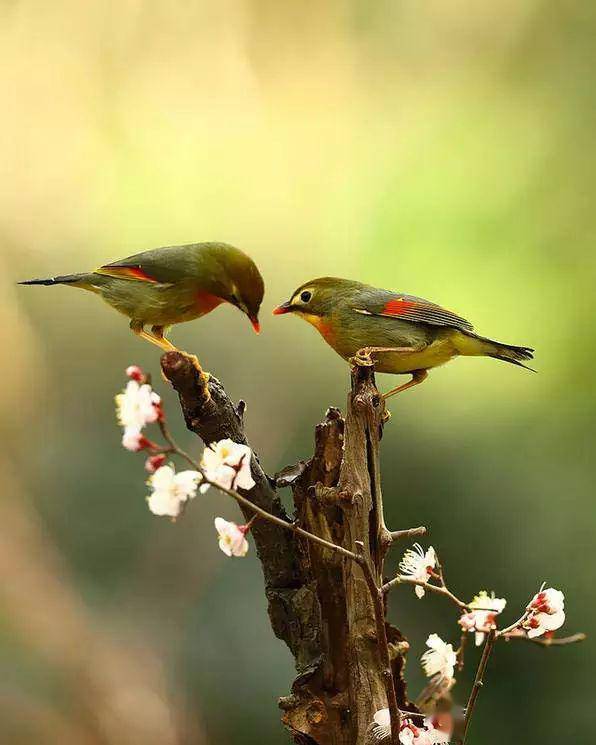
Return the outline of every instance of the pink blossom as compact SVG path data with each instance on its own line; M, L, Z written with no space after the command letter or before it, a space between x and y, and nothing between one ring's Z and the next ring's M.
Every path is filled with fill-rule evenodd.
M145 462L145 470L152 474L156 472L160 467L164 465L167 459L166 454L161 453L148 457Z
M451 735L451 717L435 716L414 721L411 717L403 719L400 727L399 740L401 745L435 745L441 743L448 743ZM381 742L391 738L391 726L389 709L385 708L376 712L373 720L372 729L376 741Z
M453 732L453 718L450 712L436 714L424 720L424 725L430 738L430 742L436 745L440 743L450 743Z
M564 603L564 594L560 591L553 588L547 588L546 590L542 590L534 596L527 608L527 616L523 623L523 627L526 629L528 637L532 638L540 636L548 632L553 632L562 626L565 620Z
M132 452L138 452L146 448L152 444L140 431L134 428L126 428L123 433L122 442L123 447Z
M462 615L458 621L463 630L469 632L475 632L475 641L477 646L482 645L486 633L493 629L497 629L496 620L496 616L503 611L506 605L506 600L502 598L496 598L494 594L490 595L484 589L469 603L470 611Z
M139 366L135 365L131 365L125 369L126 374L130 379L134 380L139 383L145 383L146 377L143 371Z

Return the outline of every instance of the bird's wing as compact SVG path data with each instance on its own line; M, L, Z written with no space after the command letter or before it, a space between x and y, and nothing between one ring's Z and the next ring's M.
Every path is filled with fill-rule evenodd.
M122 279L166 284L182 280L188 277L189 252L194 246L188 245L154 249L142 252L102 266L95 270L96 273Z
M391 294L390 298L379 306L378 303L365 303L358 307L354 307L355 311L364 314L399 319L438 326L454 327L463 331L472 331L473 327L470 322L458 315L438 305L419 297L400 294Z
M155 284L160 281L151 276L143 269L139 266L129 266L114 264L103 266L95 270L95 273L121 279L126 279L146 282Z

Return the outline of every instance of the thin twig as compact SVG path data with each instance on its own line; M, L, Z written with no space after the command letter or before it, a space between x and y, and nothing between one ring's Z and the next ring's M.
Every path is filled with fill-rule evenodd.
M400 713L402 717L409 718L416 718L416 717L425 719L428 715L424 713L420 712L416 712L402 709L400 709Z
M436 556L436 571L432 572L432 576L436 578L440 583L441 587L446 588L446 583L444 575L443 565L440 561L438 556Z
M516 629L521 627L528 616L528 611L526 610L522 616L515 622L509 626L505 628L498 631L497 635L500 637L504 637Z
M423 526L419 526L419 527L402 530L392 531L389 532L392 542L395 542L400 540L423 535L427 533L427 528Z
M465 650L467 639L468 634L464 631L461 635L460 641L460 645L457 651L457 668L460 672L463 670L465 661Z
M518 634L509 632L509 633L504 635L498 634L507 641L514 640L518 640L530 642L544 647L559 646L563 646L584 641L587 639L587 635L581 632L565 637L560 637L532 638L524 634Z
M495 630L491 630L488 635L481 658L479 663L474 682L465 711L465 716L461 741L461 745L465 745L467 735L472 717L480 690L483 685L483 680L486 669L497 638Z
M171 448L170 452L174 452L187 461L191 466L196 467L196 464L192 457L177 444L172 436L164 419L160 418L158 421L158 425L162 435Z
M384 584L381 588L382 593L386 593L395 587L401 584L406 584L423 587L424 589L447 597L462 610L470 610L469 606L458 598L444 586L439 586L412 579L408 577L398 576Z
M356 541L357 560L361 567L372 599L377 633L377 641L383 667L382 672L390 716L392 739L393 745L399 745L399 735L401 724L401 713L397 703L397 698L391 663L388 640L386 631L384 602L382 590L378 587L373 570L368 559L364 556L364 544L360 541Z
M202 475L202 483L207 483L233 498L241 505L253 511L261 517L290 531L341 555L359 563L359 558L357 554L343 547L326 540L298 526L297 524L288 522L274 515L259 507L249 500L234 490L228 489L209 479L203 474L201 468L195 462L195 466Z

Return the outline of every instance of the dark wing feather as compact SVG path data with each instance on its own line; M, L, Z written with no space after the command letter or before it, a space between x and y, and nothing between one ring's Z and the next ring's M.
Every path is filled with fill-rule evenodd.
M367 314L439 326L453 327L465 331L473 331L473 327L470 322L458 315L438 305L419 297L400 294L391 294L391 297L378 308L354 308L359 312Z

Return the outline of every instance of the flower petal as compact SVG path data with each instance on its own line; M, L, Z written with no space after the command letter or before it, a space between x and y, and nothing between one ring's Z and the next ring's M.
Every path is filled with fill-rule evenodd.
M150 511L157 516L164 516L177 517L181 511L181 501L170 493L165 491L155 491L149 496L147 500Z
M149 479L149 483L155 491L161 491L168 490L173 486L175 473L173 468L168 465L158 468L156 471Z

